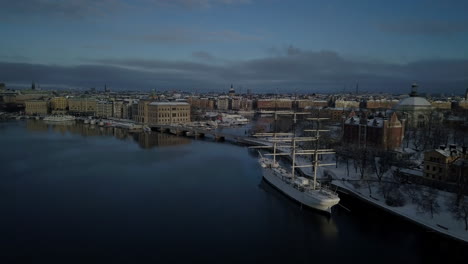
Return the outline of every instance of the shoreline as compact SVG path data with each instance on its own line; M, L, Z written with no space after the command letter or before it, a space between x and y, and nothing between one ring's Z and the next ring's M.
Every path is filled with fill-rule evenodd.
M355 191L348 188L343 185L337 184L340 180L333 180L330 184L336 187L338 192L351 196L369 205L373 206L391 214L399 217L405 220L418 225L424 228L435 232L438 234L451 239L468 244L468 239L461 237L449 232L443 228L439 227L440 229L435 228L435 227L420 221L416 219L401 212L396 211L375 202L371 199L362 194L360 194Z

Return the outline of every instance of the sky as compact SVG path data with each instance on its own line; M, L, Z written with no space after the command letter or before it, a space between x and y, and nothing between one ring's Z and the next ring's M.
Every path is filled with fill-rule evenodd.
M0 31L2 35L0 43L0 81L11 87L29 86L33 80L44 88L58 88L103 89L105 84L113 90L180 90L196 92L227 91L232 83L237 91L268 92L320 92L331 93L354 90L357 83L361 91L401 93L408 92L412 83L418 83L422 92L431 93L462 94L468 86L468 0L395 0L391 1L363 0L344 1L334 0L92 0L0 0Z

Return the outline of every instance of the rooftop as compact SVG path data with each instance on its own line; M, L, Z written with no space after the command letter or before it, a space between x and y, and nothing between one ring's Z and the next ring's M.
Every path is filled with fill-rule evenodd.
M170 106L181 105L188 106L189 104L185 102L153 102L148 105L163 106Z

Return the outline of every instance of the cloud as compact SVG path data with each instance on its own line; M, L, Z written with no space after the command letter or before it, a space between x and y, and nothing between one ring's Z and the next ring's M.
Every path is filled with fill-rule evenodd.
M150 2L161 5L174 6L178 7L193 8L208 8L212 7L216 5L223 5L244 4L249 3L252 1L250 0L150 0Z
M245 34L240 32L229 30L209 31L190 28L177 28L167 29L158 30L154 33L142 35L129 35L123 36L121 35L114 38L119 40L132 41L137 41L150 44L166 44L164 45L176 44L180 45L197 43L230 42L257 41L265 38L261 35Z
M111 13L117 11L126 11L129 7L152 8L157 8L172 7L188 9L209 8L219 5L229 5L250 3L250 0L134 0L130 1L122 0L15 0L13 1L4 1L1 6L0 10L0 14L4 16L10 16L14 17L18 15L38 15L36 16L49 15L58 16L68 18L79 18L87 16L93 16Z
M207 61L212 62L217 60L217 58L211 54L207 52L201 51L197 51L192 53L192 57L199 59L203 61Z
M99 87L106 83L116 89L178 89L206 91L223 89L232 82L257 91L270 92L278 88L282 91L333 92L341 91L344 85L354 85L357 81L363 90L378 92L382 91L400 93L407 92L410 84L418 81L422 92L448 92L461 93L468 83L468 60L426 60L403 64L381 63L349 59L331 51L304 51L291 46L280 55L241 61L223 61L215 64L208 60L190 61L172 61L153 59L139 59L135 58L88 60L86 65L74 66L47 65L19 63L0 63L0 81L8 83L29 83L33 80L43 83L84 87ZM197 52L193 54L199 58L211 58L210 53Z
M14 1L6 1L2 3L2 7L0 10L0 14L8 16L27 15L35 15L39 16L46 15L51 15L70 18L74 18L93 15L100 15L120 9L124 4L124 2L120 0L69 0L65 1L57 0L16 0Z
M391 33L403 35L411 35L434 36L445 36L459 34L468 32L468 21L449 22L447 21L402 21L400 22L384 23L379 25L378 27L381 31Z

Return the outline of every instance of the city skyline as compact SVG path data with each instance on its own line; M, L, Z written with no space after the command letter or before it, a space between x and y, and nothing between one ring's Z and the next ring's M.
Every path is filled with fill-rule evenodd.
M114 90L196 90L201 92L226 90L231 83L259 93L268 92L332 92L353 91L357 82L362 91L405 93L409 91L409 83L416 82L420 84L421 92L431 93L462 94L468 85L468 54L466 48L468 41L468 23L465 17L468 6L464 1L445 2L441 1L398 1L386 2L362 1L355 3L340 1L299 1L289 2L270 0L228 0L126 1L122 0L90 1L86 0L59 2L51 0L43 0L6 2L0 12L3 19L0 28L7 37L0 45L0 80L9 87L28 86L33 80L44 88L81 88L102 87L106 84Z

